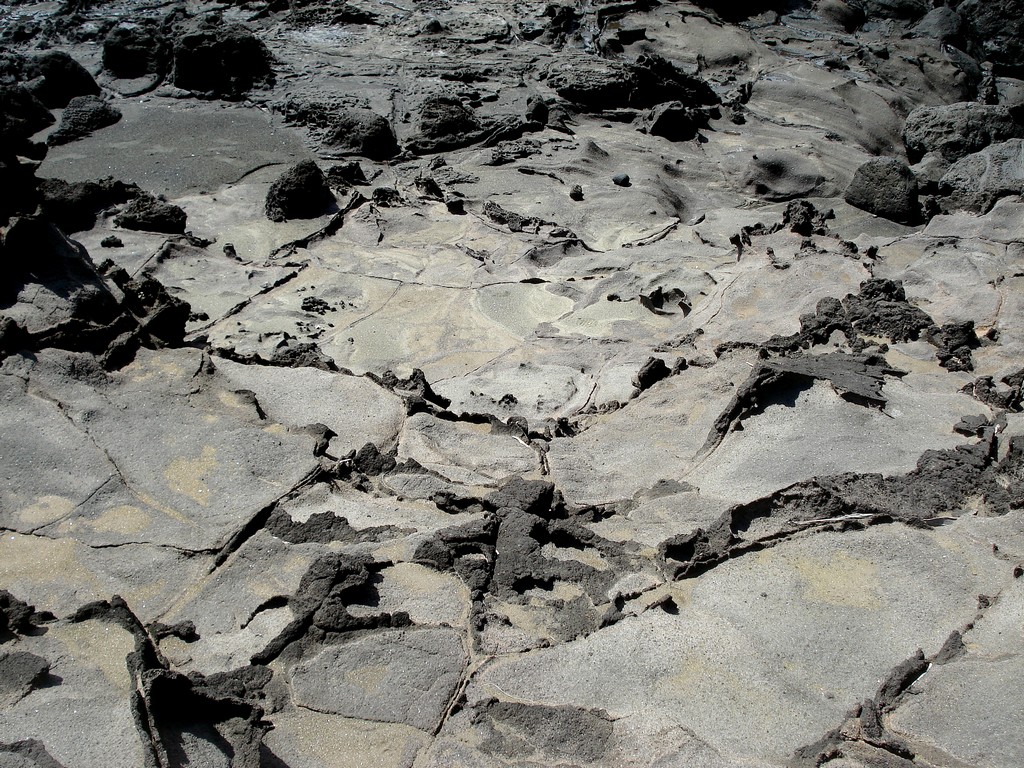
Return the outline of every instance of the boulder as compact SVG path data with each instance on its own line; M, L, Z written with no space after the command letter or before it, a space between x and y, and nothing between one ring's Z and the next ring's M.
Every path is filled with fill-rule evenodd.
M185 232L186 220L186 212L179 207L148 194L142 194L134 199L123 212L114 218L114 224L125 229L154 232L169 234L181 234Z
M688 74L666 59L656 55L640 55L635 62L619 62L587 57L567 61L555 67L549 76L548 83L563 98L586 110L600 111L619 108L649 108L667 101L678 101L689 106L709 106L719 103L719 99L705 81L695 75Z
M111 29L103 41L103 64L106 70L116 77L123 78L137 78L163 72L166 66L167 52L167 41L155 24L143 23L121 23Z
M18 146L34 134L54 123L54 117L40 100L22 85L0 85L0 142L6 150L17 150Z
M173 81L176 86L204 96L237 100L254 87L272 83L274 78L268 48L244 25L224 23L215 19L205 19L181 35L175 43L173 50Z
M843 197L851 205L881 217L906 224L916 224L921 217L918 202L918 186L913 171L899 159L890 157L870 159L858 168Z
M989 146L956 162L943 177L939 184L939 192L946 197L947 207L982 213L988 212L1002 196L1024 194L1024 139L1014 139Z
M280 222L295 218L306 219L323 215L334 200L326 178L314 161L305 160L288 169L271 185L266 198L265 213L270 220Z
M64 110L58 128L47 137L47 143L53 146L65 144L88 135L94 131L118 122L123 115L120 111L98 96L77 96L72 99Z
M98 181L68 182L61 179L41 179L38 186L43 213L64 232L71 233L92 228L98 212L109 207L126 203L143 192L137 185L107 177Z
M483 126L471 108L465 104L463 100L455 97L439 95L426 98L420 108L418 124L418 137L409 145L412 150L419 153L435 152L467 146L483 137Z
M24 76L29 88L45 106L52 109L65 107L75 96L99 95L101 89L86 69L67 53L60 51L50 51L38 56L27 58L24 64Z
M696 136L699 129L708 125L708 115L706 110L687 106L677 100L656 106L640 118L638 130L651 135L663 137L671 141L687 141L692 139Z
M324 144L336 153L344 155L358 155L374 160L386 160L398 153L399 147L390 123L383 117L370 110L347 108L340 110L332 116L330 131L324 139Z
M920 107L912 111L906 119L903 135L908 155L912 162L918 162L926 153L936 152L948 163L952 163L995 142L1024 137L1024 128L1018 112L1009 107L968 102L960 102L952 104L930 107Z

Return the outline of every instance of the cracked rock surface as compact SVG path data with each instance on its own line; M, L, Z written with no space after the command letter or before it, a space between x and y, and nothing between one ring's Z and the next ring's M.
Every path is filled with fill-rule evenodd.
M0 5L0 766L47 768L633 767L790 768L1019 768L1024 762L1024 91L1020 3L812 1L778 3L368 0L223 3L110 1Z

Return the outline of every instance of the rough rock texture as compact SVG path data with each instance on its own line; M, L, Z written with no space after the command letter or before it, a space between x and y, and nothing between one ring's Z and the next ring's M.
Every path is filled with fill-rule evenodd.
M1000 198L1009 195L1019 195L1024 193L1024 139L1015 139L990 146L981 151L967 156L952 165L939 182L939 192L944 196L948 207L982 213L989 211Z
M1024 645L1024 205L1020 185L1019 1L821 0L814 2L325 2L157 2L0 3L0 765L75 768L618 767L801 768L1020 768ZM120 120L62 144L85 105L120 111Z
M844 195L846 202L870 213L905 224L916 224L920 218L920 211L918 203L918 184L911 169L896 158L877 158L868 161L858 168Z
M63 111L58 128L47 137L47 142L51 145L65 144L88 135L94 131L113 124L122 118L122 112L97 96L75 96L68 104Z
M965 102L939 106L918 107L908 115L904 129L904 140L910 159L915 162L928 153L937 153L946 163L953 163L972 153L980 151L990 144L1024 136L1024 124L1019 113L1004 106Z
M182 208L147 194L143 194L134 198L123 211L112 219L115 224L126 229L172 234L184 233L188 216Z
M265 212L268 219L279 222L297 218L303 219L314 218L325 213L327 208L334 200L326 179L323 173L313 161L306 160L288 169L273 183L267 193L265 205Z

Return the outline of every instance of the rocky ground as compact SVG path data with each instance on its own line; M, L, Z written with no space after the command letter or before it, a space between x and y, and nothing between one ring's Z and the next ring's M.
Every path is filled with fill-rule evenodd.
M248 3L2 0L0 14L0 758L2 768L456 766L1021 768L1024 739L1024 5L1020 1L832 0L745 3L584 0L560 5L499 0L257 0Z

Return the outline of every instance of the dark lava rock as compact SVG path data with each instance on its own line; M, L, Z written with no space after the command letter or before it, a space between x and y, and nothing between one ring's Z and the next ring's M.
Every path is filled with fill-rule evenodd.
M823 211L818 211L814 205L806 200L794 200L789 202L785 211L781 228L787 228L793 232L807 236L814 234L823 235L827 233L827 222L834 217L834 211L830 209Z
M124 243L120 238L114 235L110 235L102 239L100 245L105 248L118 248L123 247Z
M79 96L72 99L64 110L58 128L48 136L47 143L53 146L64 144L86 136L94 131L118 122L123 115L120 111L98 96Z
M779 150L760 153L752 157L744 176L744 184L760 197L772 201L783 201L811 195L825 180L817 166L810 158L792 151Z
M690 107L677 100L656 106L640 118L638 128L641 132L656 136L663 137L671 141L687 141L694 138L700 128L707 127L709 115L706 109Z
M957 6L957 11L968 20L975 40L980 48L981 57L991 60L1000 71L1018 78L1024 76L1024 2L1020 0L967 0Z
M358 155L374 160L386 160L398 153L399 147L390 123L383 117L369 110L348 108L340 110L332 116L330 133L324 138L324 144L336 153Z
M60 51L50 51L38 56L27 59L24 67L26 81L31 81L28 86L39 100L49 108L63 108L76 96L99 95L101 89L86 69L68 54Z
M872 279L862 283L859 294L847 296L843 303L850 323L859 332L864 335L885 337L895 342L916 341L923 331L934 326L934 322L925 312L907 302L904 288L899 282L886 279Z
M409 145L411 150L421 154L468 146L483 137L483 127L471 108L458 98L446 96L434 96L426 99L421 105L418 122L419 135Z
M187 217L185 211L179 207L148 194L144 193L137 197L127 206L123 212L114 218L114 224L125 229L172 234L184 234Z
M59 179L40 179L38 189L40 194L43 213L65 232L70 233L93 228L98 212L115 205L123 204L143 193L137 185L127 183L108 177L99 181L69 182Z
M967 210L978 213L987 213L1001 197L1024 194L1024 139L1015 139L989 146L954 163L939 182L939 193L944 196L947 208Z
M265 211L268 218L273 221L281 222L291 219L302 219L315 218L324 214L334 200L326 178L313 160L304 160L288 169L271 185L266 198Z
M850 5L860 9L867 19L887 18L908 21L912 21L920 18L926 14L932 7L930 0L850 0Z
M578 185L573 185L569 193L569 197L573 200L578 202L584 200L584 195L583 190L581 186L577 184Z
M166 68L168 56L166 39L158 27L151 23L141 22L139 23L120 23L109 31L103 42L103 64L106 70L118 78L137 78L155 74L162 74Z
M56 120L43 103L27 89L20 85L2 85L0 89L0 144L3 148L0 152L15 150L31 136L52 124Z
M351 161L333 166L327 171L326 176L329 185L336 188L344 188L352 186L362 186L369 183L359 163L355 161Z
M242 25L226 23L216 18L206 18L179 37L173 47L173 81L176 86L192 91L198 95L236 100L240 99L253 87L270 84L274 81L269 50L252 32Z
M970 102L961 102L952 104L932 107L920 107L912 111L906 119L903 134L908 156L912 162L917 162L927 153L936 152L948 163L953 163L994 143L1016 138L1024 138L1024 126L1019 113L1008 107Z
M943 43L955 46L961 49L965 47L965 41L968 26L962 15L952 8L944 6L931 9L919 22L914 25L911 31L914 37L931 38Z
M632 383L637 390L642 391L648 389L656 383L666 378L671 375L671 370L664 360L659 358L651 357L644 363L633 378Z
M649 108L667 101L677 101L688 106L708 106L718 104L719 99L707 83L697 76L686 73L664 58L653 55L640 55L634 63L608 61L603 59L583 58L568 61L552 72L548 79L549 84L560 96L584 109L600 111L626 107Z
M870 159L858 168L843 197L849 204L878 216L909 225L916 224L920 219L920 209L918 203L918 186L915 176L908 166L896 158L884 157Z
M627 187L631 186L630 178L628 174L620 173L616 174L612 177L612 182L617 186L623 187Z

